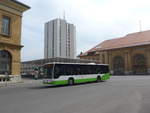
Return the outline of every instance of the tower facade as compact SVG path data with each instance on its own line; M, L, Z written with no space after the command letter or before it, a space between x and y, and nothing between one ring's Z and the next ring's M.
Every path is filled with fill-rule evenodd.
M72 24L67 23L66 20L60 19L56 19L51 21L50 21L45 24L45 32L44 49L44 57L45 59L50 58L54 58L58 57L65 58L75 58L76 54L76 33L75 26Z

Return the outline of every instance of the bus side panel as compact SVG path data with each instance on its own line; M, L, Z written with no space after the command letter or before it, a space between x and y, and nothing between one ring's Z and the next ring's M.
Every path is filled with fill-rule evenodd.
M77 79L76 78L75 83L82 83L89 82L93 82L97 80L97 78L85 78L83 79Z
M68 84L68 80L59 80L51 82L51 84L56 85L64 85Z
M96 74L92 74L88 75L80 75L66 76L60 76L59 79L55 80L56 81L52 83L54 84L55 83L67 84L68 83L68 79L71 78L75 79L74 80L74 83L80 83L89 82L93 82L97 80L97 76L99 75ZM100 74L100 76L101 76L101 75Z
M108 78L109 80L111 75L108 73L105 74L96 74L84 75L80 75L66 76L61 76L57 79L56 79L53 81L48 83L44 83L47 84L60 85L64 85L68 84L68 80L69 78L73 78L74 79L74 83L78 84L76 83L78 83L93 82L97 80L97 76L101 76L101 80L104 81L108 80Z

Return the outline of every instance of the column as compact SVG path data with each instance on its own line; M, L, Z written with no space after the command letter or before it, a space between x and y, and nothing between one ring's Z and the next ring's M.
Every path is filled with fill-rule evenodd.
M146 52L146 56L147 68L147 73L150 74L150 49L147 49Z

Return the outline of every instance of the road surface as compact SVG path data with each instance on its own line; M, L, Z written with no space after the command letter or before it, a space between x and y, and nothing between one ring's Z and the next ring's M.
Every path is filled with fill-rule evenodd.
M71 86L60 86L56 87L52 86L44 86L39 82L32 83L26 84L22 84L13 86L5 87L0 88L0 113L150 113L150 76L135 76L129 77L131 76L127 76L123 77L121 76L119 77L113 77L109 80L107 82L95 83L86 84L82 84Z

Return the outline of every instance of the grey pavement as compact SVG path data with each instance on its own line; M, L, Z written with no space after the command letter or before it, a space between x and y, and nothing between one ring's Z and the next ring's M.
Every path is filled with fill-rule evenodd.
M5 82L0 82L0 88L3 87L17 87L20 86L18 87L23 86L30 85L28 86L33 85L41 84L42 83L42 79L34 80L36 79L25 79L27 78L20 80L22 81L16 82L9 82L3 81Z
M71 86L43 86L40 80L38 81L22 85L18 85L11 87L4 87L0 88L0 113L150 113L150 76L115 76L106 82L96 83L82 84Z

